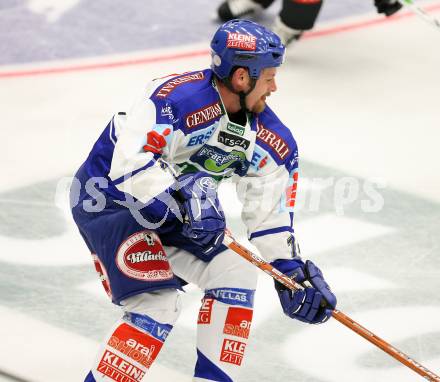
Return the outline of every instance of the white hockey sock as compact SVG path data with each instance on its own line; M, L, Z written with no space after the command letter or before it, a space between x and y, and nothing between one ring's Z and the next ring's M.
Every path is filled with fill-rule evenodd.
M242 364L246 346L248 341L253 312L253 300L254 290L231 288L219 288L207 290L199 313L197 339L197 352L198 358L195 370L194 381L206 381L231 382L235 380Z
M102 381L133 382L141 381L159 353L180 312L179 297L177 291L164 289L157 291L135 295L121 302L125 311L124 317L115 324L103 343L86 382Z
M117 381L140 382L156 358L167 336L172 329L172 325L161 324L157 322L145 315L131 314L127 314L124 318L118 321L105 341L103 346L99 352L98 356L92 369L92 374L96 381Z

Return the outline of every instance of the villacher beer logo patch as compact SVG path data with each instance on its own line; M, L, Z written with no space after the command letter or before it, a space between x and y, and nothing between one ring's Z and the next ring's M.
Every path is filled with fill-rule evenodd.
M142 231L132 235L121 244L116 255L116 264L120 271L128 277L139 280L148 281L158 281L167 280L173 278L173 274L161 243L156 234L150 231Z

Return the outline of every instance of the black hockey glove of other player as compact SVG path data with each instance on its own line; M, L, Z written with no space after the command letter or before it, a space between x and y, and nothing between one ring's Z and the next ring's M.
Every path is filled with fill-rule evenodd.
M391 16L402 8L402 4L399 1L395 0L374 0L374 4L377 9L378 13L382 13L386 15L387 16Z
M304 290L293 291L287 288L279 282L275 281L275 285L284 313L291 318L312 324L318 324L326 322L331 316L336 306L337 302L336 296L332 292L329 286L325 280L321 271L312 261L308 260L304 263L299 257L292 259L280 259L271 263L274 267L304 286Z
M218 249L223 242L224 232L226 227L224 214L218 198L217 189L217 182L206 173L200 172L193 174L187 174L181 175L177 178L179 198L183 208L184 223L182 231L182 234L194 243L199 249L198 254L208 256Z

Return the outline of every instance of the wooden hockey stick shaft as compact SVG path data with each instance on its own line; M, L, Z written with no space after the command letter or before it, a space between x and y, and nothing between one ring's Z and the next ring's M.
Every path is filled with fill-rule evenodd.
M425 367L368 330L340 311L334 309L332 316L334 318L345 326L358 334L368 341L375 345L385 352L429 381L436 382L440 382L440 377ZM236 253L256 266L291 290L300 290L305 288L279 271L258 255L250 251L241 245L227 231L223 243Z

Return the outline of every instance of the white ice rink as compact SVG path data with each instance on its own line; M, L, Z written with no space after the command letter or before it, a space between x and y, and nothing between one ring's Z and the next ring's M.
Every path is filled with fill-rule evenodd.
M300 147L300 201L295 223L303 255L319 263L339 299L339 309L440 375L440 32L406 10L386 22L371 9L371 13L319 23L316 29L288 52L287 59L278 74L278 91L268 102L293 132ZM66 180L80 165L113 113L128 107L144 82L157 76L208 67L208 35L203 43L91 58L0 66L1 150L0 227L0 381L55 382L81 382L92 362L99 340L119 314L119 309L107 302L86 249L68 213L65 198ZM323 326L308 326L284 318L269 276L262 274L257 297L253 334L239 382L413 382L424 380L334 320ZM184 298L184 311L146 381L190 382L195 358L195 324L201 292L189 286ZM222 195L230 220L230 225L245 244L234 197L226 184ZM440 1L422 2L433 15L440 18ZM368 212L372 186L380 206Z

